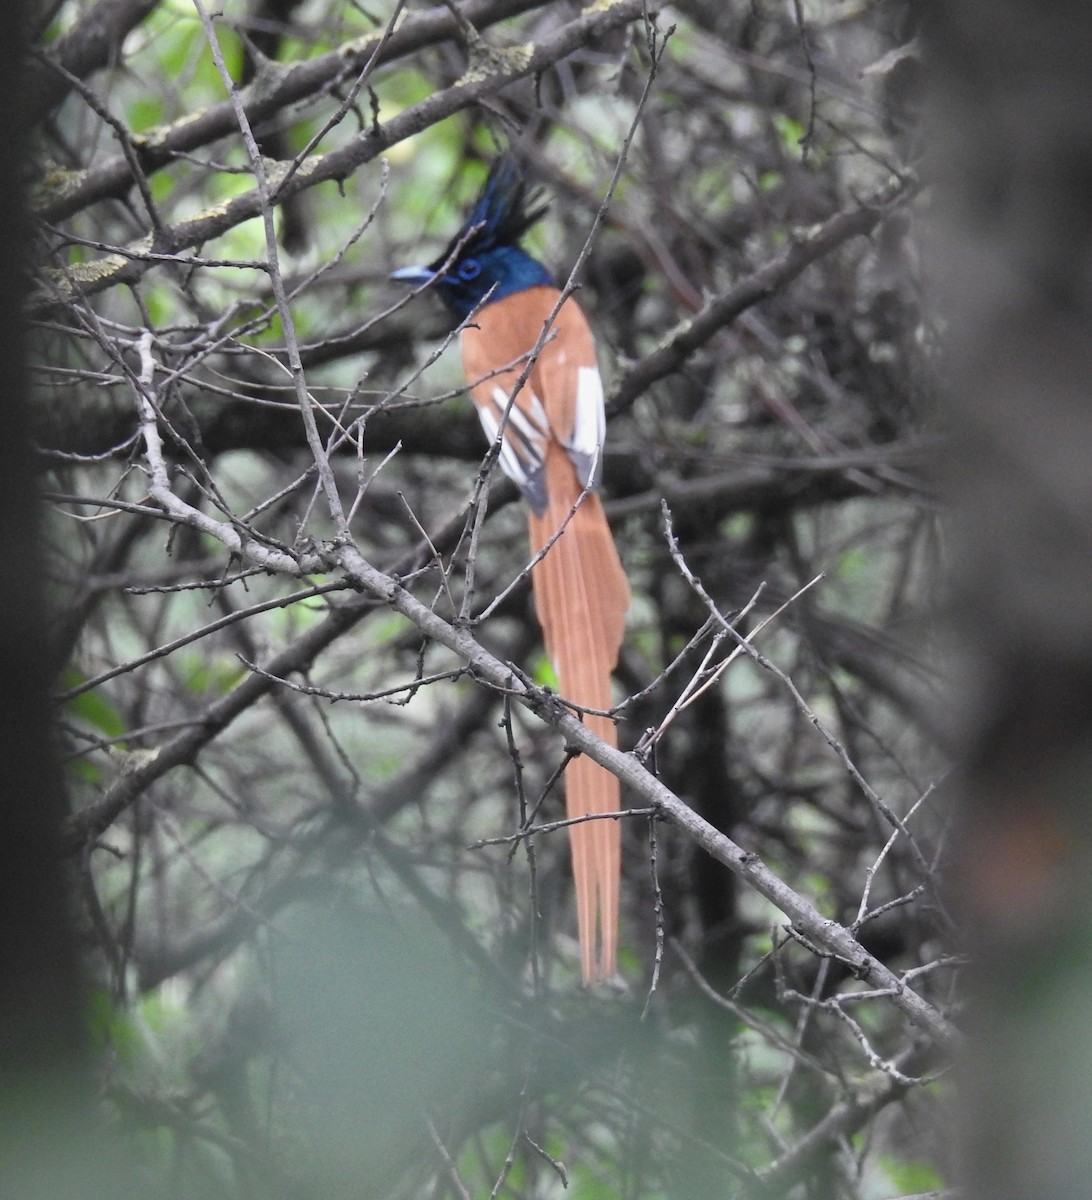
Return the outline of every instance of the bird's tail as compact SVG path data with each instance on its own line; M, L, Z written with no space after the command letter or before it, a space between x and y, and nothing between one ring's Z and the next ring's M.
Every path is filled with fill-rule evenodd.
M555 667L562 696L580 706L603 710L611 708L611 674L616 664L631 595L599 497L592 492L584 495L568 456L559 444L551 441L547 451L548 506L542 515L529 514L531 548L536 555L564 525L563 532L533 569L535 603L548 654ZM586 983L614 975L616 966L620 870L620 824L613 820L590 820L569 827L576 895L582 974ZM570 819L620 810L618 778L582 754L571 762L565 772L567 813ZM613 746L617 744L614 724L608 717L584 714L584 724Z

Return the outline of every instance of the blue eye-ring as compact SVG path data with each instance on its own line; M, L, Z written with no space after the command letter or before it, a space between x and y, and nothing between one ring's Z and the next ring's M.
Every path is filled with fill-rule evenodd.
M480 263L475 259L472 258L461 261L457 268L457 272L460 278L467 281L472 280L480 274L481 268Z

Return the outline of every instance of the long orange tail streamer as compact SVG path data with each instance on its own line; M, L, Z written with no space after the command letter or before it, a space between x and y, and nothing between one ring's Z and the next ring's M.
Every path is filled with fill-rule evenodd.
M547 650L557 672L561 694L578 705L604 710L611 708L611 674L617 661L629 599L629 590L599 497L591 492L572 510L583 490L564 448L552 441L547 450L548 505L542 517L529 513L530 548L537 554L568 519L561 535L533 570L534 595ZM594 819L569 827L584 982L613 976L616 966L620 868L620 822ZM583 754L569 763L565 773L567 813L570 818L620 811L619 779ZM585 713L584 724L612 745L617 745L614 722L606 717Z

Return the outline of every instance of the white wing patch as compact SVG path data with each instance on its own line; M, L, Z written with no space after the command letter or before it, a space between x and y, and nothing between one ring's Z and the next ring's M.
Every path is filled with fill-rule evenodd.
M495 443L504 422L500 446L499 459L502 469L517 485L536 513L540 515L546 509L547 497L544 470L546 447L549 435L549 424L542 402L525 384L511 405L509 395L500 385L494 386L489 402L478 405L478 414L489 441Z
M564 445L575 465L582 482L587 487L597 487L601 474L601 454L605 436L604 398L600 374L596 366L583 366L578 368L574 426L571 437Z
M525 384L518 395L515 402L509 406L509 396L499 385L493 388L492 401L499 420L507 412L507 419L518 435L537 447L539 452L538 457L542 459L545 453L545 444L549 435L549 424L543 405L535 393Z

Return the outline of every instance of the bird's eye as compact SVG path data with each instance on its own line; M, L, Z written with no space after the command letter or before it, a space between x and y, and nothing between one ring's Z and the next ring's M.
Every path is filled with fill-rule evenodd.
M472 280L480 274L481 268L480 263L475 259L471 258L462 261L458 266L457 271L460 278L464 280Z

